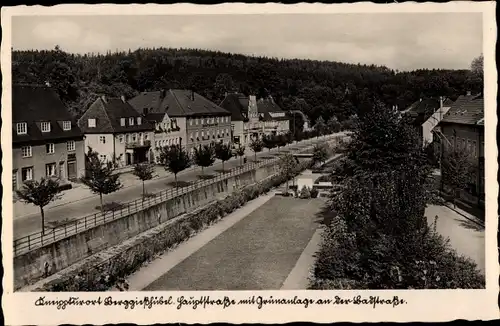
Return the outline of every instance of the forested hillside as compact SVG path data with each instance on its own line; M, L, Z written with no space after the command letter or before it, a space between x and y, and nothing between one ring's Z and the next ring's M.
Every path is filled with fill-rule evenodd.
M188 49L139 49L135 51L111 53L96 55L79 55L66 53L58 47L50 51L12 51L12 74L14 83L49 83L56 89L75 115L79 116L100 94L131 97L138 92L163 88L191 88L219 104L226 91L238 90L247 94L255 94L260 97L270 95L285 109L299 109L306 113L313 122L321 115L326 120L335 114L341 122L353 113L358 113L376 97L389 105L397 105L401 109L423 96L446 96L454 98L468 90L482 91L482 74L467 70L418 70L410 72L398 72L379 66L357 65L323 61L280 59L248 56L211 51Z

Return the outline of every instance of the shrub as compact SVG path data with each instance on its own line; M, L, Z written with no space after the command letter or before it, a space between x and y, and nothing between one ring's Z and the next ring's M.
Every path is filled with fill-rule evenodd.
M313 187L310 192L311 199L312 198L317 198L318 196L319 191L317 189Z
M311 194L309 188L307 186L303 186L300 192L300 198L303 199L307 199L311 197Z

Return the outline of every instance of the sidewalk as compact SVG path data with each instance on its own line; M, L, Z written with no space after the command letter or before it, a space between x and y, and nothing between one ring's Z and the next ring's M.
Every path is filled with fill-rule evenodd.
M96 198L99 196L91 192L89 188L80 183L72 183L73 187L74 188L61 192L62 197L43 208L46 211L53 208L62 206L91 198ZM35 214L39 214L40 210L39 207L29 204L24 203L19 200L13 203L13 214L16 219ZM132 172L132 168L128 168L120 171L120 181L122 182L123 186L122 190L130 187L139 185L141 182ZM155 171L156 177L145 182L146 186L152 181L169 177L173 175L161 166L156 166ZM309 139L296 144L292 144L291 147L301 147L310 145L317 140L313 139ZM178 176L182 176L183 174L198 170L200 170L200 167L194 165L189 168L181 172ZM253 162L254 157L253 152L245 157L247 157L247 163ZM258 156L267 156L264 154L269 153L268 150L258 153ZM240 157L233 157L230 161L239 161ZM221 162L220 160L216 160L213 166L218 166ZM275 148L269 152L274 153L279 150ZM285 148L288 150L290 145ZM338 135L342 135L340 132Z

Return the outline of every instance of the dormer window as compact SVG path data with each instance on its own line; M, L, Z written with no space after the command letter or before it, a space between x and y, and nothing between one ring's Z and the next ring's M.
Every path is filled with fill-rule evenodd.
M96 126L96 119L88 119L88 127L91 128L95 128Z
M68 131L71 130L71 121L63 121L63 129L64 131Z
M41 122L41 131L44 132L50 132L50 122Z
M125 118L121 118L120 120L120 124L121 126L125 126L126 120L125 122Z
M141 117L137 117L137 125L141 125L142 123L142 118Z
M133 118L129 118L129 125L132 126L134 125L134 118L132 117Z
M26 122L16 123L16 130L18 135L27 134L27 124Z

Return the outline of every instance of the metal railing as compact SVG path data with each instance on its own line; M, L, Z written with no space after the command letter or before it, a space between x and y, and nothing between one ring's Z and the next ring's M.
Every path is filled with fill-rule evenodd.
M98 226L149 208L169 200L183 195L192 191L230 178L258 168L267 165L272 165L279 161L281 157L275 157L271 159L264 159L257 163L251 162L237 168L233 168L230 172L217 174L214 178L202 180L188 186L180 188L178 187L169 189L153 194L149 197L142 199L140 198L120 205L120 208L88 215L55 227L50 231L43 233L40 231L24 236L14 240L14 256L20 255L47 245ZM308 147L299 149L299 152L309 150L316 141L312 140Z

